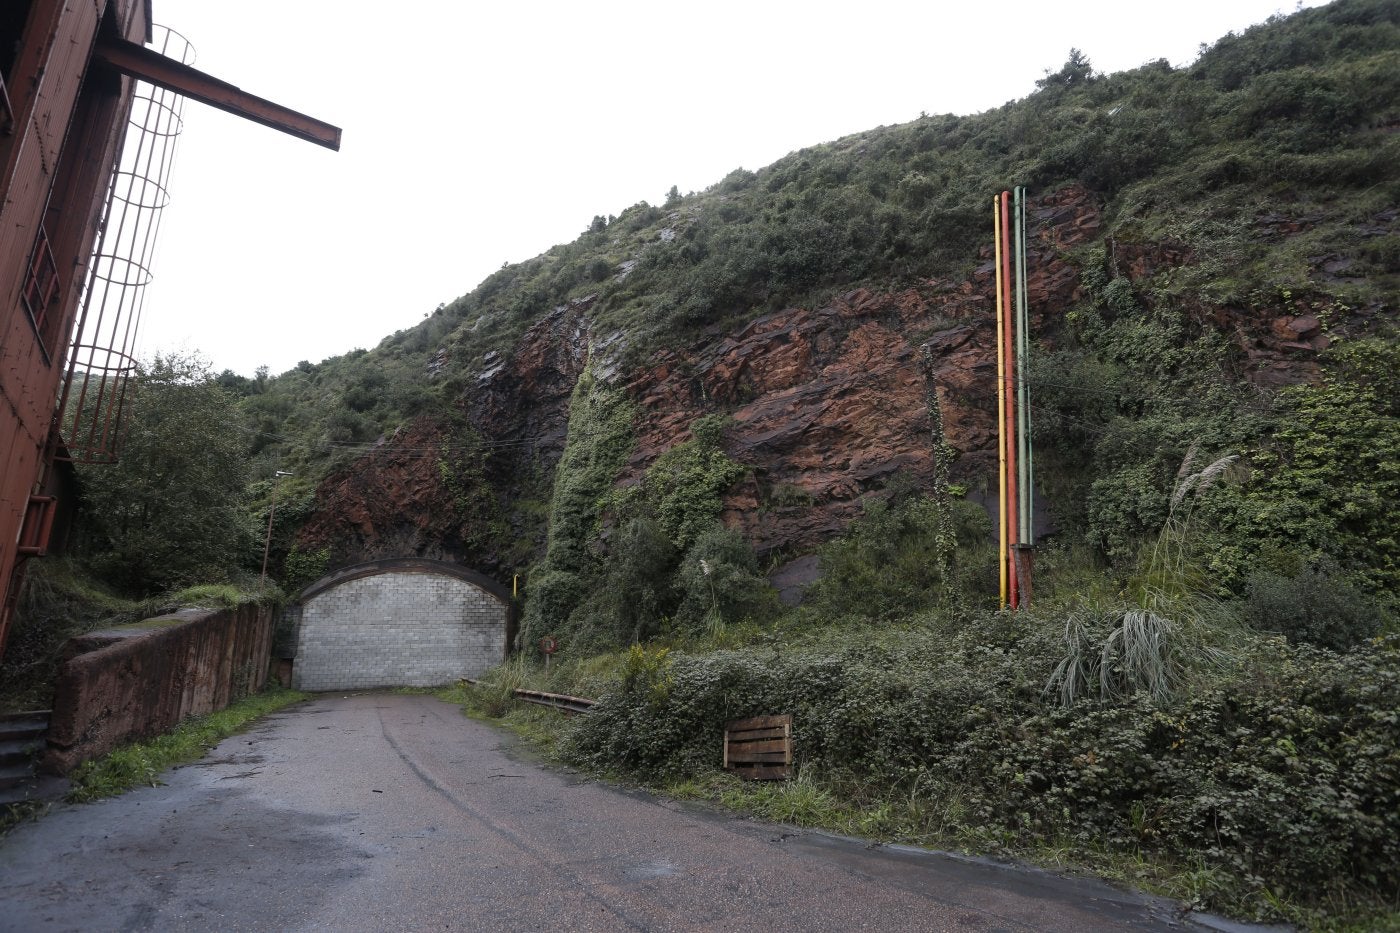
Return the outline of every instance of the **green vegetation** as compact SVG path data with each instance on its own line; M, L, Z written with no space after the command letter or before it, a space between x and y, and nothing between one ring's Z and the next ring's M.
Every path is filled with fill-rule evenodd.
M531 575L521 632L521 643L527 646L554 630L557 625L568 619L596 576L599 560L589 547L598 529L602 500L631 450L633 408L620 390L596 379L590 368L585 370L575 388L571 404L568 442L556 471L545 556Z
M119 794L139 786L157 786L162 773L168 768L200 759L220 741L240 731L260 717L306 699L307 694L285 689L273 689L244 698L221 711L185 720L170 733L119 748L101 758L83 764L71 774L72 786L67 798L74 802L87 802Z
M938 605L948 605L954 596L948 568L955 554L956 539L943 539L948 512L930 497L916 495L906 486L899 486L885 499L873 499L865 504L865 515L852 522L845 533L822 549L822 576L805 596L808 604L827 615L871 619L896 619ZM967 517L972 525L962 538L971 548L985 534L990 534L985 512L975 508Z
M575 397L569 444L558 469L544 570L531 578L521 644L532 649L536 638L553 633L573 652L637 642L664 633L676 637L720 632L730 625L772 615L776 603L744 538L719 524L723 494L747 472L722 450L723 416L706 416L691 424L691 437L661 454L633 487L610 489L630 447L631 408L616 389L607 388L585 376Z
M17 709L49 707L58 664L67 638L91 631L136 623L175 608L216 608L280 598L280 589L257 579L266 511L259 517L249 504L271 481L253 481L248 456L248 439L235 392L196 357L169 356L140 367L130 393L119 459L116 464L78 465L77 476L82 502L68 537L67 557L29 561L12 631L0 667L0 707ZM295 508L279 508L279 516L298 517Z
M1296 577L1310 563L1324 562L1341 580L1386 600L1394 611L1400 591L1400 538L1396 505L1400 498L1400 341L1391 334L1338 343L1328 354L1322 383L1296 387L1281 394L1282 412L1274 437L1251 450L1250 465L1257 479L1217 506L1228 540L1211 541L1210 570L1226 581L1239 580L1248 565L1264 572Z
M129 595L140 596L198 582L227 579L231 569L252 551L256 533L243 508L248 472L245 435L229 428L239 422L232 395L216 384L199 361L161 357L139 374L118 463L81 470L86 511L88 560L103 578Z
M92 578L73 560L57 557L31 562L26 569L26 581L0 669L0 710L19 711L50 708L53 686L64 643L71 637L96 629L135 621L145 616L152 604L120 597Z
M1166 699L1124 680L1114 692L1064 704L1056 675L1082 638L1114 668L1122 655L1106 649L1123 635L1111 618L1078 616L1082 630L1065 632L1063 610L1048 606L1033 613L937 613L881 625L779 628L732 649L679 652L656 646L554 666L549 678L515 661L467 700L479 715L497 716L570 762L690 796L719 800L773 818L884 839L1084 867L1232 915L1315 923L1394 910L1392 881L1400 867L1396 798L1400 780L1400 742L1394 711L1400 703L1400 641L1380 638L1343 656L1241 631L1173 628L1163 632L1183 689ZM723 724L729 719L780 711L793 713L799 773L790 786L747 787L718 773ZM509 690L518 685L603 698L589 715L568 719L510 707Z

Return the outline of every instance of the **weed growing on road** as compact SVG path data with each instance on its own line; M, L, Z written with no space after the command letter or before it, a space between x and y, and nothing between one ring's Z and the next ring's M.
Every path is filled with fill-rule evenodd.
M137 786L155 786L161 783L159 777L169 767L199 759L221 740L240 731L262 716L308 698L306 693L285 689L275 689L248 697L222 710L203 716L186 719L171 732L148 740L123 746L103 757L84 763L71 776L73 786L66 798L73 802L88 802L123 793Z
M48 801L26 800L0 807L0 838L2 838L21 823L37 820L48 812L51 806Z

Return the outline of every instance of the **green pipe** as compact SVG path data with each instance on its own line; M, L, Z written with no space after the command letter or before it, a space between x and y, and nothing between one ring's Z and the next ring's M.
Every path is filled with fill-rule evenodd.
M1027 534L1024 542L1033 546L1035 542L1033 518L1034 495L1033 442L1029 379L1023 381L1025 402L1027 453L1025 460L1027 507L1025 512ZM1024 315L1027 353L1025 358L1029 360L1030 335L1028 285L1028 250L1027 245L1028 225L1025 219L1026 204L1028 199L1023 192L1022 209L1022 238L1021 261Z
M1015 244L1016 322L1016 362L1017 406L1020 416L1017 420L1018 468L1018 508L1021 532L1018 540L1025 545L1033 544L1032 488L1029 390L1026 370L1030 344L1027 304L1025 218L1025 198L1023 186L1015 186Z

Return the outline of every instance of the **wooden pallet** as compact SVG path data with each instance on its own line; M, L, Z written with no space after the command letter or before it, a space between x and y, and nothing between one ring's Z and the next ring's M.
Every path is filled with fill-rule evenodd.
M723 767L737 775L752 780L784 780L790 776L792 760L792 715L787 714L734 720L727 723L725 729Z

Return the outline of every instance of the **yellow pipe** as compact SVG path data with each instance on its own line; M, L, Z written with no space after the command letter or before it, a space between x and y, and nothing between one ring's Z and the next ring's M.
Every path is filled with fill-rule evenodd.
M1002 241L1000 195L994 197L994 228L996 283L997 373L998 449L999 483L999 553L1000 607L1007 606L1009 586L1008 557L1009 549L1007 464L1006 449L1006 418L1004 332L1002 264Z

